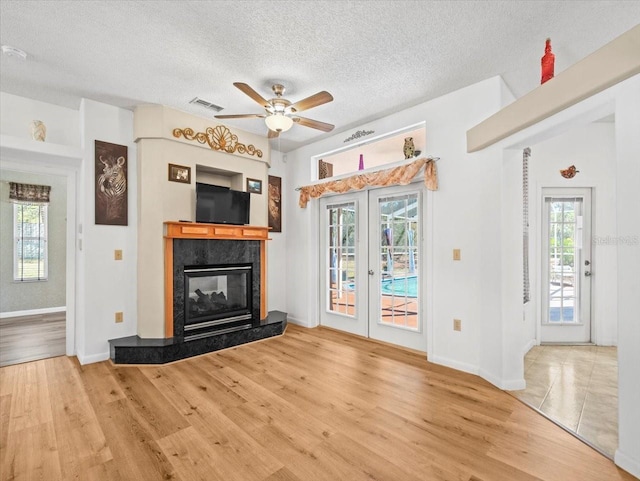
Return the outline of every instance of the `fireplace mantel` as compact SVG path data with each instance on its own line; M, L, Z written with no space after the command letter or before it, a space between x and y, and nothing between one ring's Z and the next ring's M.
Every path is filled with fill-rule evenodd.
M244 241L242 240L260 241L260 318L265 319L267 315L266 288L266 242L268 238L269 227L255 226L242 226L222 224L210 224L187 222L165 222L165 253L164 257L165 285L165 338L174 337L174 316L173 305L174 301L173 278L173 243L174 239L191 239Z
M165 222L165 239L184 238L195 239L199 238L206 239L252 240L269 240L268 235L270 227L254 226L243 226L224 224L211 224L187 222Z

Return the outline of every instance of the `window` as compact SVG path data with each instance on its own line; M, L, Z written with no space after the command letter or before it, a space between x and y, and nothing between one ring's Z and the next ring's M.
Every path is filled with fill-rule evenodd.
M47 242L47 215L48 205L39 203L18 202L14 204L14 281L40 281L47 280L48 269Z

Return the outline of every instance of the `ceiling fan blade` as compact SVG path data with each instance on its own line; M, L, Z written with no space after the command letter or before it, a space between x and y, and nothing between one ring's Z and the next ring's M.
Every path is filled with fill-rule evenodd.
M325 132L329 132L334 129L334 125L306 118L300 117L292 117L293 121L301 125L308 127L314 128Z
M268 132L268 138L277 138L279 136L279 132L269 129Z
M235 86L255 101L261 105L265 109L271 106L270 105L267 100L266 100L258 93L248 85L244 83L239 82L235 82L233 85Z
M246 118L265 118L267 114L232 114L228 115L215 115L215 118L221 119L225 119Z
M289 107L292 112L298 112L316 107L323 104L333 101L333 97L330 93L325 91L321 91L311 96L297 102L293 104Z

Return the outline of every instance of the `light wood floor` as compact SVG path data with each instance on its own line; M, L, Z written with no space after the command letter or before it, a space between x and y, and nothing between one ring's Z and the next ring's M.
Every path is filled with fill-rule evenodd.
M123 367L104 362L81 367L75 358L60 357L0 368L0 480L28 479L67 480L279 481L346 480L408 481L427 480L502 481L564 480L597 481L634 479L605 458L513 397L477 377L430 364L419 355L327 329L306 329L290 325L283 336L163 366Z
M4 366L62 355L66 353L66 312L61 312L0 319L0 366Z

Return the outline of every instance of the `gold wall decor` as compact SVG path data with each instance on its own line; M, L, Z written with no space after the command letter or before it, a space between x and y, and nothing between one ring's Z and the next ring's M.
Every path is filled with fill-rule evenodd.
M173 136L177 138L183 136L188 140L195 140L202 144L208 144L212 150L222 151L233 154L233 153L246 154L262 158L263 152L252 145L246 145L238 142L238 137L234 134L225 126L220 125L215 127L208 127L205 132L194 133L194 130L190 128L181 129L177 128L173 130Z

